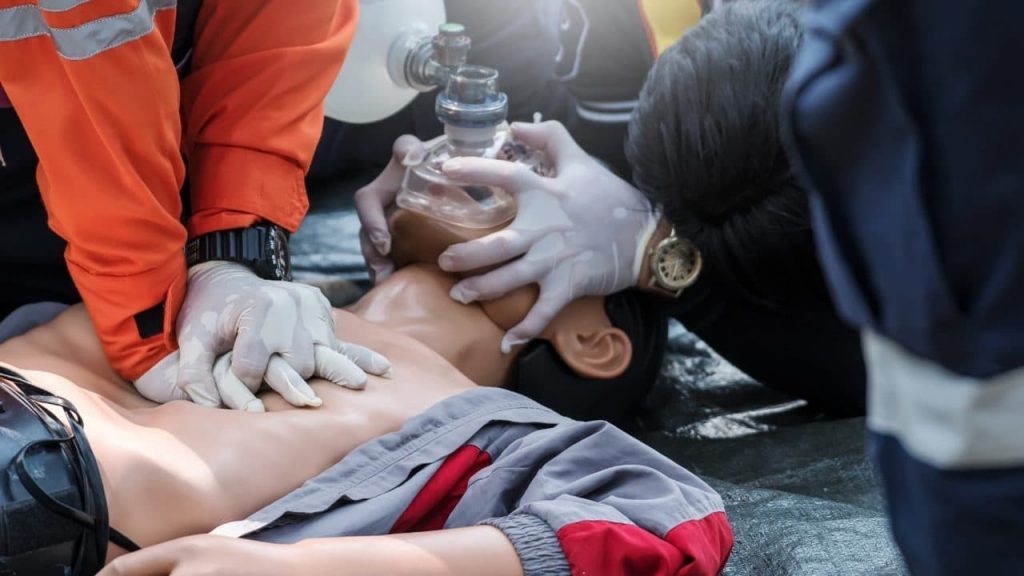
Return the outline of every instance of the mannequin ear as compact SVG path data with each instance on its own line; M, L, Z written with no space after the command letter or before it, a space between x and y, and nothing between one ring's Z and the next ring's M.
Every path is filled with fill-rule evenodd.
M560 356L572 370L582 377L594 379L612 379L622 375L632 361L633 351L631 341L623 331L615 327L599 327L586 333L569 330L558 331L550 340Z

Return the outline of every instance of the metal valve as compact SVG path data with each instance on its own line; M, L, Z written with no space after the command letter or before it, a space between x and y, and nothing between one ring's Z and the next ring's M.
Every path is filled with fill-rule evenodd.
M405 38L398 41L393 49L398 51L391 60L393 64L391 72L392 77L399 85L403 84L420 92L426 92L446 84L449 77L466 63L471 46L471 39L466 35L464 25L456 23L445 23L440 26L437 34L431 37Z

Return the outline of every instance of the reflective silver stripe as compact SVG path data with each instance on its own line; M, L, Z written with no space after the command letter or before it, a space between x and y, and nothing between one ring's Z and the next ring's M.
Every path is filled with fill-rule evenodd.
M1006 468L1024 466L1024 369L1019 369L985 380L961 376L934 363L911 354L895 343L874 333L866 332L862 337L868 375L868 426L872 431L895 437L912 456L935 467L949 469Z
M639 102L638 98L624 101L609 101L605 102L597 101L581 101L577 104L583 108L600 112L630 112L635 109Z
M52 38L59 55L70 60L82 60L146 35L153 30L156 11L175 8L177 0L141 0L139 6L131 12L105 17L72 28L57 28L48 26L43 17L41 8L35 5L23 5L0 10L0 42L13 41L39 36L48 36ZM53 4L70 4L73 0L49 0Z
M68 11L91 0L39 0L38 5L40 10L47 12L61 12Z
M624 124L630 121L632 114L632 110L626 111L608 112L592 110L578 105L577 110L578 115L585 120L592 122L604 124Z

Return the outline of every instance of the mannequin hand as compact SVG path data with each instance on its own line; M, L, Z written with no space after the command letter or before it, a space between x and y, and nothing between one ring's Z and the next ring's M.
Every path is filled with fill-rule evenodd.
M604 168L575 143L564 127L555 121L541 124L514 124L513 135L523 143L546 151L554 164L557 177L543 178L521 165L498 160L465 157L449 160L443 168L447 176L457 181L498 186L516 196L519 214L507 228L481 239L450 247L439 259L441 269L458 273L512 261L489 273L461 281L451 291L452 298L463 303L497 298L516 288L533 283L540 284L539 301L520 324L509 330L502 342L503 353L537 336L568 302L583 296L611 294L636 284L646 244L656 228L657 219L647 199L639 191Z
M291 546L262 543L249 540L203 535L176 540L146 548L138 552L119 557L99 572L98 576L206 576L210 575L227 576L273 576L302 574L297 563L301 560Z
M366 385L367 373L386 376L391 366L384 357L365 348L336 341L330 305L316 288L299 284L263 280L241 265L224 262L209 262L191 268L187 296L178 317L179 351L167 357L136 382L136 387L143 396L158 402L189 399L199 404L215 407L223 404L234 409L262 411L264 406L254 395L264 382L295 406L319 406L321 402L305 382L313 376L319 376L343 386L359 389Z
M401 187L407 167L421 163L425 157L427 148L435 141L424 143L413 136L408 135L398 138L393 147L393 156L387 168L371 183L358 191L355 196L355 205L361 225L360 240L362 252L374 282L380 282L393 272L395 265L387 258L391 249L391 238L385 211L394 201Z

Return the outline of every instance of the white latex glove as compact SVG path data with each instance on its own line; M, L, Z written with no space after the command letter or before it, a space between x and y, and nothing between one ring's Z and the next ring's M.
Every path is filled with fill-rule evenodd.
M421 163L426 155L426 151L437 139L424 143L413 136L405 135L395 141L392 158L385 170L374 181L355 193L355 205L361 225L360 240L362 252L374 282L380 282L394 271L394 265L388 258L391 248L391 236L387 221L386 209L393 204L400 189L407 168Z
M305 381L316 376L356 390L365 386L368 373L389 376L390 363L381 355L362 347L337 341L330 304L317 288L300 284L262 280L243 265L225 262L209 262L190 268L188 291L177 321L179 351L165 358L134 383L142 395L157 402L188 399L196 403L214 407L224 405L232 409L262 411L264 405L254 396L264 382L293 405L317 407L322 403Z
M134 382L135 387L142 396L155 402L164 403L178 400L185 401L189 400L188 394L178 386L178 371L180 360L179 352L175 351L164 358Z
M516 288L533 283L540 285L539 300L521 323L508 331L502 342L502 351L508 353L513 346L522 345L538 335L568 303L582 296L611 294L637 284L646 243L655 231L658 220L648 200L631 185L614 175L579 147L559 122L513 125L513 134L520 142L546 151L555 167L555 178L543 178L524 166L504 161L465 157L449 160L442 169L453 180L501 187L517 197L518 215L507 228L481 239L451 247L439 258L439 266L446 271L465 272L517 259L486 274L461 281L451 289L451 298L463 303L497 298Z

